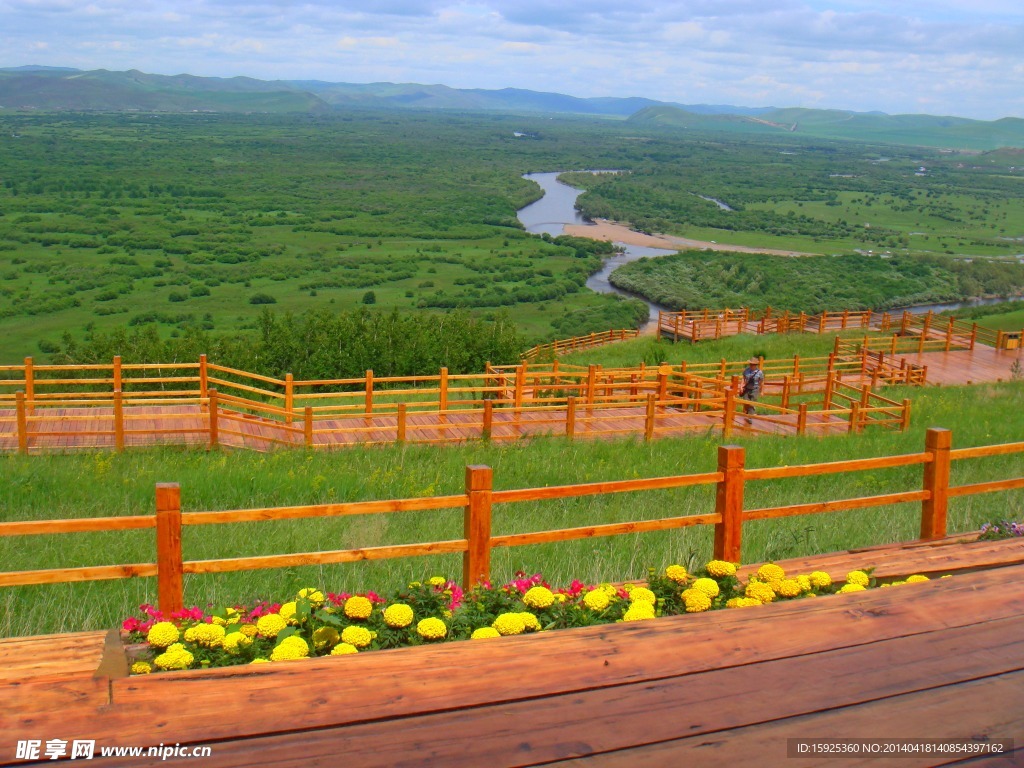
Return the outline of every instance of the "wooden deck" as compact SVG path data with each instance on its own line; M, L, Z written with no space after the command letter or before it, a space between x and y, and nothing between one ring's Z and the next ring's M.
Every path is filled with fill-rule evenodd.
M1010 380L1012 373L1011 367L1017 362L1024 367L1024 349L1006 350L999 350L977 344L974 350L958 350L946 352L926 352L918 354L899 354L910 363L927 366L927 384L951 386Z
M812 755L794 762L791 739L955 739L967 744L1015 739L1013 755L971 764L1009 766L1024 762L1024 592L1016 587L1024 576L1024 540L965 544L953 539L926 544L896 545L802 559L803 568L826 568L839 580L847 570L874 566L894 578L916 572L953 573L951 578L854 594L641 622L268 665L126 677L115 671L117 654L107 653L107 669L95 672L103 654L104 633L0 641L5 696L0 699L0 764L14 764L14 745L21 739L93 739L98 746L209 745L213 753L203 764L222 766L518 766L585 763L592 766L935 766L970 762L963 752L847 759ZM160 757L132 758L132 766L160 766ZM96 766L128 765L125 758L100 758Z

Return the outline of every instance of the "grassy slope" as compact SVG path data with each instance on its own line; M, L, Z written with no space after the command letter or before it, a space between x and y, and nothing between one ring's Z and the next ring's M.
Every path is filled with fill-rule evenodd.
M408 446L309 454L291 450L267 455L168 450L38 457L2 456L0 507L6 520L144 514L152 511L154 482L180 482L186 511L424 496L461 492L465 464L491 465L497 489L702 472L715 466L718 435L644 443L639 441L595 442L548 439L513 445L472 444L443 448ZM853 438L765 438L736 440L747 447L749 467L817 462L920 451L928 425L952 428L955 447L1016 441L1024 431L1024 384L897 392L914 400L913 426L906 434L874 432ZM189 559L305 551L460 538L462 511L445 511L186 529L184 547ZM708 559L712 543L710 527L683 531L495 550L494 579L507 579L517 570L542 571L554 582L642 577L648 566ZM0 636L113 626L137 604L155 599L152 579L5 589L0 592ZM455 555L339 566L249 572L186 579L186 601L200 603L285 595L298 586L316 582L336 591L381 590L437 573L458 575L461 563ZM915 538L920 512L914 504L901 506L748 524L744 532L745 560L776 558ZM713 508L713 489L683 489L496 507L493 527L496 534L703 512ZM0 556L8 570L152 560L151 531L0 539ZM911 468L750 484L746 495L748 508L865 495L920 486L920 468ZM951 505L950 530L969 530L994 517L1024 515L1024 493L1017 491L1000 496L956 498ZM1010 456L954 464L954 484L1020 475L1020 457ZM750 339L689 347L658 347L653 358L701 360L749 354ZM648 358L651 342L643 340L602 349L575 362ZM789 348L807 355L827 349L831 338L797 337ZM766 355L776 356L775 350L757 340Z

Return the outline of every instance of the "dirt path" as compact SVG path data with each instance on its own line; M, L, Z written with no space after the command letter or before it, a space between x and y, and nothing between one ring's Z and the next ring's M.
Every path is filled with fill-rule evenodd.
M675 250L689 248L697 248L716 251L765 254L796 257L818 255L811 253L725 244L664 235L649 235L635 231L622 224L598 218L593 225L565 225L564 234L604 241L620 242L629 245Z

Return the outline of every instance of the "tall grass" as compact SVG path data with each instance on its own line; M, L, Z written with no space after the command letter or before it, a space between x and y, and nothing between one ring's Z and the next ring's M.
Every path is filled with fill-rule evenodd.
M180 482L184 510L193 511L411 497L461 493L466 464L491 465L496 490L713 471L721 438L718 433L689 438L605 442L546 438L520 443L356 448L330 453L289 450L266 454L171 449L36 456L5 455L0 460L0 521L147 514L153 510L156 482ZM888 396L913 398L913 427L906 433L871 431L859 436L734 438L747 449L747 467L787 465L922 451L927 426L952 428L955 447L1017 441L1024 435L1024 385L1017 382L973 387L893 391ZM186 560L360 547L462 538L462 511L458 509L345 518L186 527L183 535ZM493 579L506 580L518 570L544 573L552 582L617 580L644 576L648 566L705 561L712 553L712 529L701 528L494 550ZM186 578L186 603L202 605L286 596L298 585L317 584L334 591L388 590L431 574L460 575L461 559L452 555L332 566L256 571ZM0 589L0 636L112 627L142 602L155 602L154 579L131 580ZM774 559L917 538L920 505L906 505L749 523L744 526L744 561ZM714 510L712 486L495 506L494 534L702 513ZM0 559L4 571L154 561L154 533L147 531L0 538ZM746 509L921 488L920 466L880 471L747 483ZM1024 515L1024 491L953 499L949 523L951 532L973 530L989 519ZM1024 463L1018 455L954 462L953 484L1022 475Z

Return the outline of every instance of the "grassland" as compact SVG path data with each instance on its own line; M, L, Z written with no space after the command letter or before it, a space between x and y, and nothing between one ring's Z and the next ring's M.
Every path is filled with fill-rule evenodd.
M180 482L185 510L207 510L423 496L461 492L465 464L489 464L499 489L702 472L715 466L718 435L687 439L599 442L546 439L503 445L470 444L445 448L410 446L322 453L295 451L261 454L168 450L0 458L0 505L7 520L143 514L152 510L156 482ZM920 451L928 425L952 428L955 447L1016 441L1024 431L1024 383L1006 383L992 386L894 391L891 395L913 399L913 426L907 433L871 432L855 437L742 439L750 467L805 463ZM461 510L350 518L186 528L184 548L188 559L306 551L460 538ZM506 579L518 570L542 571L553 581L641 578L649 565L700 561L711 556L711 529L688 529L684 531L495 550L494 578ZM139 603L155 599L152 579L4 589L0 593L0 636L113 626ZM458 557L441 557L194 577L186 581L186 601L203 604L287 594L296 586L314 582L338 591L381 590L437 573L459 574ZM920 507L907 505L747 524L743 554L747 560L777 558L915 538ZM713 489L702 488L507 505L495 509L494 528L496 534L703 512L713 508ZM152 560L152 531L0 539L0 555L7 570ZM749 508L873 494L920 487L920 467L749 484L746 503ZM694 362L751 353L751 339L732 339L694 347L657 344L643 338L573 358L578 363L686 358ZM1024 493L1018 492L953 500L950 530L973 530L992 518L1024 515ZM954 484L1020 475L1018 456L955 463ZM829 337L784 337L798 345L776 350L768 337L753 344L767 356L814 355L831 346Z

